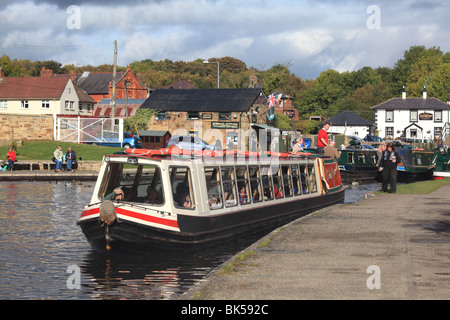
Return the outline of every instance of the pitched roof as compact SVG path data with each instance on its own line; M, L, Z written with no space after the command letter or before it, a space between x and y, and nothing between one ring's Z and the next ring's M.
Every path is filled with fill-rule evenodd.
M137 111L141 106L145 99L127 99L127 111L125 108L125 99L116 99L116 112L115 117L126 117L128 110L128 116L131 117L135 115ZM112 116L113 110L111 103L112 99L108 99L104 98L98 103L94 107L94 116Z
M66 78L44 77L4 77L0 82L0 99L59 99L62 95L67 83L71 80Z
M109 85L112 81L113 73L109 72L101 73L95 73L85 72L85 73L77 75L77 85L84 89L88 94L109 94ZM116 72L116 83L127 73L125 72Z
M361 117L350 111L347 110L332 118L327 121L328 122L333 126L371 126L373 123L366 120Z
M392 99L377 105L371 108L375 110L381 109L392 110L409 110L413 109L430 110L446 110L450 107L445 103L435 98L425 98L427 99L419 98L404 98L406 99L398 98L392 98Z
M206 89L184 90L159 89L152 93L143 104L141 108L146 108L164 111L181 111L202 112L206 111L213 112L238 112L247 111L261 96L265 99L265 93L260 89Z

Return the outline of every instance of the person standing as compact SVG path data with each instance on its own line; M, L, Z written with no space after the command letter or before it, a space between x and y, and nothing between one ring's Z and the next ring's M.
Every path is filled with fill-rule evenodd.
M75 151L72 150L71 147L68 147L68 150L66 154L67 170L70 171L75 172L74 168L73 170L72 167L74 165L76 165L76 155Z
M54 157L56 165L56 167L55 172L59 172L61 170L62 166L62 162L63 154L61 145L58 145L57 149L54 152Z
M327 131L331 125L327 122L326 121L323 125L322 129L319 131L318 135L318 139L317 148L319 153L323 154L324 152L324 147L328 145L328 135Z
M324 147L324 156L325 156L332 159L339 159L341 154L341 152L337 150L337 149L335 146L335 141L330 141L328 145Z
M12 171L13 169L13 165L16 160L16 152L15 152L13 147L10 147L9 151L7 153L8 166L7 169L8 171Z
M382 192L388 192L388 183L390 186L389 193L396 193L397 171L397 164L401 162L401 158L399 154L395 149L395 147L392 142L388 142L386 150L383 153L381 159L379 163L379 169L382 173Z
M299 152L303 151L303 147L302 146L303 142L303 138L300 138L300 140L295 140L294 143L293 147L292 152Z

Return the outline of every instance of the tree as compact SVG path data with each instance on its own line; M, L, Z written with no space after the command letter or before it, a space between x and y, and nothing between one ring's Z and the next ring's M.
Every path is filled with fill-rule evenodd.
M158 113L158 111L156 110L144 108L145 109L139 108L135 115L135 116L127 118L124 121L124 130L128 132L133 132L137 134L138 134L140 130L148 130L148 124L150 120L153 115Z

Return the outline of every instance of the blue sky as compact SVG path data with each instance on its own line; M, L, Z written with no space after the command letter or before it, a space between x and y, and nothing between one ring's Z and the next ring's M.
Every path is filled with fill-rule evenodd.
M26 58L32 60L55 60L63 64L88 65L113 64L113 41L118 40L118 65L125 66L132 62L146 59L159 60L187 61L217 57L232 56L245 62L247 66L264 69L280 63L287 65L294 74L305 79L316 78L323 70L334 69L341 72L357 70L365 66L376 68L380 66L391 67L411 45L438 46L445 52L450 51L449 30L450 1L444 0L378 0L296 0L155 0L151 1L137 0L126 1L110 0L87 1L83 0L26 0L4 1L0 3L0 54L6 54L13 59Z

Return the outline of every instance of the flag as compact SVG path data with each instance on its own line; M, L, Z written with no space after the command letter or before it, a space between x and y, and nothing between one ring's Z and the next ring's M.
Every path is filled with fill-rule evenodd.
M275 111L274 107L280 102L282 94L276 95L274 94L276 93L272 93L267 99L269 105L268 116L268 120L273 120L275 117Z

